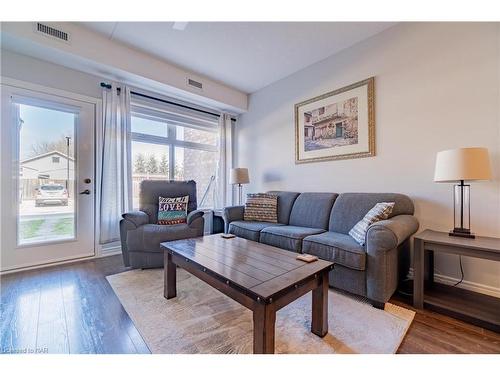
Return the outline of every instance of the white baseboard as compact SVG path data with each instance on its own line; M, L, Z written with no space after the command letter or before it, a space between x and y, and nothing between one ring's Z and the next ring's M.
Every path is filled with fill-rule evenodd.
M500 288L498 288L488 285L465 280L464 280L456 287L468 290L487 295L495 297L500 298ZM444 275L435 273L434 276L434 280L439 283L447 285L453 285L457 283L461 279L459 279ZM409 278L413 279L413 270L414 269L410 268L408 276Z
M84 256L73 258L66 259L64 258L60 259L50 262L42 264L28 265L13 269L9 269L0 271L0 275L4 275L31 270L46 268L55 266L60 265L74 263L83 261L97 258L99 256L93 255L88 256Z
M67 260L63 259L48 263L44 264L38 265L27 266L10 270L6 270L0 271L0 275L4 275L14 273L25 271L45 268L60 265L74 263L94 259L116 255L121 254L121 246L114 246L105 249L101 249L99 253L95 255L73 258Z

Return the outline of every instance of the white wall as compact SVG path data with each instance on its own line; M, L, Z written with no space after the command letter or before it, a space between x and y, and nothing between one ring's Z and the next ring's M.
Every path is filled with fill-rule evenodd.
M67 91L96 98L101 98L102 89L100 85L102 78L58 65L2 49L0 52L0 75L6 77L12 78L44 86Z
M500 29L498 24L448 23L414 23L398 25L252 94L249 99L249 112L243 115L237 126L237 166L250 168L251 183L245 191L263 191L272 189L343 192L349 191L378 192L401 192L407 194L414 200L421 229L430 228L446 231L453 226L452 197L452 185L433 183L435 152L446 149L469 146L481 146L489 148L493 163L494 181L473 183L471 195L472 207L472 229L479 234L500 237L500 105ZM361 80L375 75L376 157L294 165L294 128L293 107L296 103ZM470 282L482 284L482 292L500 293L500 264L476 259L464 259L465 278ZM436 260L436 273L459 278L458 256L439 256Z

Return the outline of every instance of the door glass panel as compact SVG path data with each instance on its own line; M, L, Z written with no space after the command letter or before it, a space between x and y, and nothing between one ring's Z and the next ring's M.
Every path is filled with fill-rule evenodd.
M17 231L18 245L24 245L71 239L75 239L75 156L74 147L76 122L78 118L77 113L35 105L21 104L15 104L18 111L19 141L19 159L18 198L19 210Z

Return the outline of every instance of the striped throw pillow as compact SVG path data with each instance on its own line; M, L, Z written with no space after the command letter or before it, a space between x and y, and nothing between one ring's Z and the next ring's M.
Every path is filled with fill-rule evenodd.
M363 246L365 243L366 233L370 225L378 221L387 219L391 213L395 204L394 202L382 202L376 204L364 217L364 218L357 223L349 232L349 235L361 245Z
M253 194L247 194L247 198L244 210L244 221L256 221L277 223L277 195L265 193L257 193Z
M178 197L174 198L168 198L159 196L158 223L160 225L169 225L185 223L187 222L187 211L189 196Z

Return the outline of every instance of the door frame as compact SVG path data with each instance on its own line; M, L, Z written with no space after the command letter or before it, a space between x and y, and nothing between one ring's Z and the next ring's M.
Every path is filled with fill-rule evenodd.
M7 88L22 89L32 91L36 93L54 96L86 103L94 106L94 189L95 193L94 202L94 228L93 233L94 239L93 244L94 250L94 254L76 258L72 257L68 257L58 258L42 264L27 264L19 267L0 270L0 274L12 273L30 269L40 268L62 263L80 261L78 260L93 258L102 256L103 250L98 241L98 233L99 227L98 212L100 192L99 164L100 148L99 140L102 129L102 99L79 94L64 90L15 79L8 77L0 76L0 91L5 85ZM0 199L0 212L3 212L2 199ZM4 194L0 183L0 197ZM2 217L0 214L0 228L2 225ZM5 250L1 248L2 243L0 241L0 252ZM0 151L2 146L0 143Z

